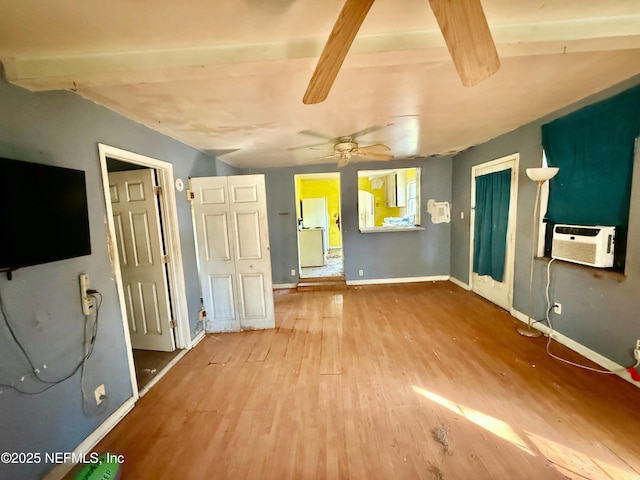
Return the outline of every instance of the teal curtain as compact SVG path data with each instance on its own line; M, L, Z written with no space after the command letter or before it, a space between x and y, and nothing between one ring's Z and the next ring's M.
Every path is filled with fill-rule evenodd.
M511 169L476 177L475 181L476 187L475 210L474 245L473 271L480 275L490 275L495 281L503 282L506 255L507 233L510 197L511 177Z
M640 85L597 103L542 126L542 141L549 165L560 167L558 174L550 182L550 191L546 219L551 223L562 223L582 225L600 225L627 226L628 221L635 140L640 133Z

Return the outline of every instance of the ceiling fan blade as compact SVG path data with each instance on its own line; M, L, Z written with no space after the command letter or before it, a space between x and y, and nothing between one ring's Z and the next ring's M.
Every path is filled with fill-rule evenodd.
M374 0L347 0L342 9L318 61L317 65L303 98L303 104L313 104L320 103L326 99L351 45Z
M366 159L381 161L387 161L395 159L394 155L388 154L374 153L372 152L370 153L358 151L354 151L353 154Z
M334 142L340 137L332 137L323 133L311 130L303 130L297 133L316 137L321 138L327 140L327 142Z
M357 149L358 152L365 153L380 153L387 152L391 150L387 145L381 144L374 144L372 145L364 146Z
M500 61L496 49L480 0L428 0L436 18L456 68L464 86L474 86L497 72L500 66Z
M374 125L374 126L369 127L359 131L353 133L349 135L349 137L355 140L357 138L379 130L383 128L383 127L378 125Z
M344 155L340 155L340 159L337 165L337 167L343 167L347 165L349 161L350 157L350 156L346 155L342 154Z
M328 145L333 142L324 142L320 143L305 145L287 148L287 150L295 150L308 149L306 148L313 149L318 149L315 147L319 147Z
M297 164L302 165L302 164L306 164L310 162L316 162L320 160L332 159L337 157L338 155L337 153L333 153L328 155L320 157L315 157L311 159L307 159L302 161L298 161Z

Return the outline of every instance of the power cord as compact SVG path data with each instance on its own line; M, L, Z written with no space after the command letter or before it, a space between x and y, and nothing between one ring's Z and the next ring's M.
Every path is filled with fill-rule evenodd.
M5 309L4 302L0 293L0 310L5 324L13 340L19 348L29 365L31 370L31 374L36 380L49 385L35 392L26 391L14 385L8 384L0 384L0 387L10 388L26 395L39 395L74 376L78 371L83 368L85 363L92 354L94 348L97 332L100 306L102 302L102 295L96 290L87 290L92 296L96 294L100 295L100 301L96 309L96 319L92 331L92 335L88 352L86 348L86 333L84 334L83 345L83 357L80 361L69 374L57 380L49 380L45 379L40 376L40 371L34 364L23 345L17 337L9 320L9 317ZM85 317L85 321L84 332L86 332L88 317Z
M617 374L629 370L625 368L614 370L604 370L591 367L574 362L560 357L550 352L550 345L552 341L552 335L554 331L552 323L550 318L550 314L553 309L551 306L549 291L550 285L550 268L555 259L551 259L547 265L547 278L545 290L545 295L547 306L546 320L549 327L549 331L548 340L546 346L546 351L548 355L557 360L579 368L602 374ZM634 355L636 359L636 364L632 368L637 368L640 364L640 355L636 356L634 350Z
M93 411L88 411L87 406L91 404L87 397L84 385L84 377L86 360L90 357L93 352L99 324L99 315L103 297L99 291L91 289L87 289L87 294L95 300L97 300L95 320L92 331L88 350L86 343L86 330L87 322L85 322L85 328L83 334L83 352L85 356L85 361L82 361L80 382L82 398L83 411L90 416L98 415L105 412L108 407L108 395L101 398L102 402L100 408L96 409Z

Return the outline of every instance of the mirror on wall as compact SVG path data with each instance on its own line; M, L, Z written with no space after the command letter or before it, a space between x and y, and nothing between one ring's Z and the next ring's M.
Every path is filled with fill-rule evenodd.
M420 225L420 168L412 168L358 171L358 209L359 227L361 231L385 229L412 228Z

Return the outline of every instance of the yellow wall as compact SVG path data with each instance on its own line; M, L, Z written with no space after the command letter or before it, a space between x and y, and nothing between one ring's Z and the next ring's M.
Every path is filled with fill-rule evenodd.
M397 217L401 216L400 207L386 207L386 182L384 182L383 187L379 189L372 189L371 182L367 177L358 177L358 189L371 193L374 197L374 226L382 226L385 217Z
M316 180L312 180L306 179L302 180L296 179L296 186L300 200L308 198L315 198L326 197L329 217L329 247L341 247L341 238L340 231L336 222L340 215L340 183L338 179ZM300 217L300 206L298 201L296 206L298 217Z
M302 189L302 183L301 179L297 176L295 176L295 180L296 204L296 218L299 219L301 218L301 207L300 203L301 197L300 197Z

